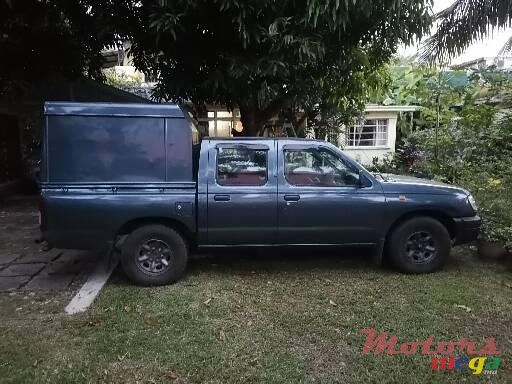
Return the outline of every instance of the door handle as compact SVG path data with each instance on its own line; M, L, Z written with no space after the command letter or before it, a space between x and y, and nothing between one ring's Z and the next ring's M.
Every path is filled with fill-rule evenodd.
M300 200L300 196L298 195L284 195L284 200L287 201L298 201Z
M214 195L214 200L217 201L221 202L222 201L230 201L230 195Z

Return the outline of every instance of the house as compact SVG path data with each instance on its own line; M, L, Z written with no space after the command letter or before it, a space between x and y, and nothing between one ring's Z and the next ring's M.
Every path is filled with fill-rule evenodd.
M376 105L367 105L364 114L364 119L346 129L339 132L332 132L323 137L316 137L330 142L341 148L350 156L362 164L371 164L374 158L381 160L387 155L394 152L397 138L397 121L402 113L411 113L417 110L418 106ZM240 119L240 112L236 109L232 111L221 108L209 107L207 112L196 117L203 135L214 137L230 137L233 131L241 132L243 128ZM273 134L273 136L285 135L285 130L281 130L280 134ZM315 138L312 132L307 137ZM271 122L270 126L280 125Z
M456 70L462 70L460 69L476 71L477 70L484 70L493 67L499 70L503 70L510 71L512 68L512 56L508 55L501 55L503 56L480 57L460 63L452 65L450 68Z
M388 155L395 152L397 137L397 123L401 114L415 112L420 107L414 106L384 105L367 105L364 114L364 119L357 122L344 131L339 133L334 137L328 138L330 142L335 144L344 150L344 152L362 164L371 164L375 158L382 161Z

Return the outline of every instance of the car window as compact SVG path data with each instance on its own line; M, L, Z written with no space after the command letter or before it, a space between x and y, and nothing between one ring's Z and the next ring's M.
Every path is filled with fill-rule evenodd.
M268 151L266 150L247 148L218 148L217 163L217 184L224 186L261 186L266 184L267 180L267 159Z
M355 186L358 181L358 171L330 151L322 148L312 148L310 149L284 150L285 172L286 179L291 185L300 186L335 187L340 186Z

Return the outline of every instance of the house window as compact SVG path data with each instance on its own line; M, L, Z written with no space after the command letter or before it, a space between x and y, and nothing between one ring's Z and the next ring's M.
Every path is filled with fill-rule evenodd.
M350 127L349 132L347 146L350 147L384 147L388 146L388 133L389 119L369 119Z
M228 137L232 136L232 130L234 129L239 132L243 131L242 130L242 125L240 119L240 114L238 110L233 111L235 112L217 110L213 111L208 111L206 118L202 117L198 118L198 121L208 124L208 136L213 137Z

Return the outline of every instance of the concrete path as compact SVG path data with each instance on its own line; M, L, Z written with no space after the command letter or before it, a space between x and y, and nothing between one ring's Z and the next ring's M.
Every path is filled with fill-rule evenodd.
M102 254L97 252L74 251L53 249L47 252L40 251L41 246L35 242L39 235L37 204L36 198L14 198L6 201L0 205L0 292L22 290L67 290L70 286L84 282Z

